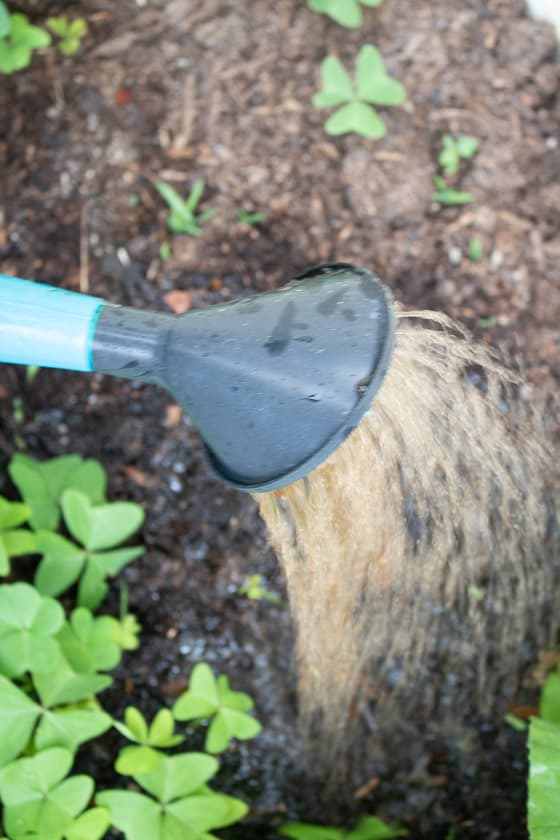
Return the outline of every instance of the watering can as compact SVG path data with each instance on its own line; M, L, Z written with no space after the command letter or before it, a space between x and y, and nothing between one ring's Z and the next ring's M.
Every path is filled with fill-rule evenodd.
M368 270L345 262L314 267L280 289L181 315L142 310L109 303L100 298L71 292L39 283L0 275L0 362L83 371L94 371L161 386L171 393L199 429L211 464L224 483L249 492L269 491L294 482L319 465L349 436L371 404L390 362L395 332L392 299L386 287Z

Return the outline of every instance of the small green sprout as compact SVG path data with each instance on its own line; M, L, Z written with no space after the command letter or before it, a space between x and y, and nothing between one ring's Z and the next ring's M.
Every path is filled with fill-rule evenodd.
M44 556L38 567L34 582L40 592L54 596L59 595L79 579L78 594L78 605L95 610L108 592L106 577L115 575L129 563L144 553L144 548L140 546L116 548L137 531L144 519L144 512L139 505L129 502L117 502L94 505L85 493L70 487L61 494L61 505L65 523L70 533L78 544L50 531L38 531L37 536L37 547Z
M449 134L444 134L442 138L442 150L439 156L438 161L446 176L452 176L458 173L462 159L471 159L476 153L480 144L476 138L468 136L464 136L456 138Z
M237 215L238 219L241 223L246 224L251 226L260 224L264 222L265 218L264 214L257 212L252 213L245 210L245 209L241 207L237 209Z
M468 588L468 593L471 598L476 601L480 602L484 600L485 596L485 591L480 587L474 584L470 584Z
M507 713L504 717L504 722L511 726L515 731L525 732L527 729L527 722L523 720L517 716L511 713Z
M445 181L441 176L434 176L434 184L436 188L436 192L432 196L432 200L443 205L462 205L470 203L475 200L475 196L471 193L460 191L448 186Z
M153 837L162 840L175 840L182 837L203 840L215 840L216 836L210 832L238 821L244 817L248 810L247 806L240 800L214 792L206 783L217 773L218 763L213 757L200 753L185 753L170 757L162 756L150 772L136 772L132 774L135 782L149 794L125 790L104 791L96 796L97 804L109 809L112 825L124 833L128 840L146 840Z
M359 52L356 63L356 79L354 84L346 70L338 59L331 56L326 58L321 65L322 90L313 97L313 104L319 108L342 106L331 115L325 125L325 131L331 135L338 135L354 132L370 139L380 139L386 135L386 125L375 109L370 105L389 106L399 105L405 100L406 94L402 85L387 75L383 59L378 49L372 45L365 45Z
M360 4L370 7L376 7L380 5L383 0L308 0L308 5L310 9L327 15L341 25L352 28L359 27L362 23L362 12Z
M14 422L18 425L21 425L24 421L25 417L25 413L23 401L20 397L15 397L12 401L12 414Z
M5 3L0 0L0 74L10 74L29 66L34 50L51 45L50 35L41 28L33 26L25 14L9 14Z
M261 575L257 573L249 576L239 590L240 593L245 595L251 600L267 600L276 604L280 604L281 600L278 596L268 591L263 585L263 579Z
M305 823L287 823L278 829L280 835L298 840L387 840L407 836L408 832L399 826L392 826L377 817L363 816L354 829L350 831L329 827Z
M177 720L202 720L213 718L207 733L205 749L210 753L224 752L232 738L243 740L250 739L258 735L262 728L259 722L247 713L253 709L253 701L247 694L230 690L228 677L223 675L216 679L209 665L205 663L198 663L192 672L188 691L178 698L173 707L173 714Z
M136 742L140 746L126 747L121 750L115 766L118 772L125 775L133 775L152 771L162 756L156 748L168 748L176 746L184 741L184 736L174 734L174 717L169 709L160 709L149 727L140 711L133 707L128 707L125 711L125 719L124 724L114 720L114 727L129 740Z
M497 319L494 315L486 318L480 318L477 323L479 328L484 329L489 329L494 327L497 323Z
M169 261L171 257L172 253L170 244L166 240L160 244L159 253L160 259L164 262Z
M36 365L30 365L26 367L25 377L26 385L31 386L40 370L40 367Z
M133 193L128 196L127 203L128 207L132 209L138 207L140 202L140 199L138 195Z
M58 48L61 53L66 56L70 56L77 52L80 47L83 37L87 34L88 28L86 20L82 18L77 18L71 21L65 16L49 17L46 22L47 27L59 38Z
M16 502L12 503L0 496L0 576L5 576L11 573L10 558L34 553L36 551L35 544L35 537L29 530L18 527L28 521L32 511L27 505Z
M167 220L168 226L171 231L177 233L186 233L192 236L198 236L202 234L201 224L214 216L217 210L209 209L197 214L197 207L201 200L205 185L204 179L199 179L194 184L186 201L169 185L162 181L156 181L156 189L167 204L171 212Z
M471 238L469 244L469 253L468 251L469 259L473 262L480 262L483 257L483 248L482 244L479 240L475 238Z
M0 795L3 805L2 820L6 833L12 838L35 837L47 837L52 840L100 840L109 826L108 811L101 808L95 808L84 812L93 794L94 784L92 777L84 775L68 777L73 761L73 755L65 749L54 748L45 750L32 757L19 759L2 770L0 774Z

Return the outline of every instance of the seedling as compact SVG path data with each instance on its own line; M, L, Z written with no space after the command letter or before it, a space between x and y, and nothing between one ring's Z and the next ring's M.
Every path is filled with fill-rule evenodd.
M462 159L471 159L476 153L478 149L479 143L477 139L473 137L467 136L456 138L449 134L445 134L442 138L442 150L439 156L438 161L446 176L452 176L458 173Z
M327 15L341 25L352 28L359 27L362 22L362 12L360 4L370 7L376 7L380 5L383 0L308 0L309 7L313 10Z
M238 219L241 223L246 224L252 226L260 224L264 222L265 218L264 214L258 212L250 213L241 207L237 209L237 215Z
M494 315L486 318L480 318L478 321L478 327L482 329L488 329L494 327L497 323L497 319Z
M263 579L261 575L257 573L249 576L239 590L240 593L245 595L251 600L267 600L276 604L280 604L281 600L278 596L268 591L263 585Z
M109 590L105 578L118 574L128 563L144 554L144 548L140 546L117 548L119 544L128 539L142 524L145 514L140 506L129 502L117 502L94 505L85 493L74 489L66 489L60 498L65 524L77 544L57 534L47 531L38 531L37 536L37 546L43 557L36 574L34 582L40 593L57 596L79 579L78 594L78 604L93 610L97 608Z
M134 649L139 645L136 635L132 636L122 626L122 622L111 616L94 617L90 611L82 606L73 610L70 619L66 621L57 636L63 655L72 668L79 673L94 673L113 669L120 663L123 649ZM130 619L136 624L135 616L128 616L123 620L128 623Z
M160 244L159 253L160 259L165 262L169 260L171 257L172 252L169 244L166 240Z
M392 826L377 817L363 816L354 829L350 831L329 827L305 823L288 823L278 829L280 835L298 840L390 840L394 838L407 836L408 832L399 826Z
M129 208L133 209L139 206L140 200L138 195L136 194L130 194L127 200L127 204Z
M137 743L138 747L126 747L121 750L115 766L118 772L125 775L132 775L149 772L153 769L161 758L161 753L157 752L157 748L168 748L176 746L184 741L184 736L174 734L174 719L170 710L162 709L157 714L149 727L145 719L139 710L133 707L128 707L125 712L125 723L114 721L115 728L128 739Z
M207 755L199 753L186 753L171 757L163 756L149 773L132 773L135 782L149 794L120 790L107 791L97 795L96 803L109 809L112 824L126 835L127 840L145 840L150 837L171 840L178 838L199 838L203 840L213 840L215 836L211 831L231 824L243 818L249 809L244 803L237 799L219 794L207 787L207 783L215 774L218 768L216 760Z
M162 181L156 181L156 189L167 204L171 212L167 220L169 229L176 233L186 233L192 236L198 236L202 234L201 224L214 216L216 212L212 208L197 214L197 208L205 188L205 183L204 179L199 179L194 184L186 201L169 185Z
M84 812L91 798L94 787L93 779L85 775L67 777L73 762L73 754L63 749L52 748L29 758L22 758L2 770L0 774L0 794L3 804L2 819L6 833L15 840L25 837L47 838L54 840L99 840L109 827L108 811L103 808L97 808Z
M443 205L462 205L470 203L475 200L475 196L471 193L460 191L448 186L445 181L441 176L434 176L434 184L436 188L436 192L432 194L432 200Z
M10 74L27 67L31 62L34 50L48 46L51 42L50 35L41 28L33 26L25 14L9 14L5 3L0 0L0 74Z
M46 26L59 38L58 48L61 53L66 56L74 55L80 47L82 39L86 34L88 30L86 19L78 18L71 21L65 16L47 18Z
M344 67L338 59L331 56L325 59L321 66L322 90L313 97L313 104L319 108L342 106L331 115L325 125L325 131L331 135L338 135L354 132L370 139L380 139L386 135L386 123L371 105L392 106L401 104L407 95L401 84L387 75L383 59L378 49L372 45L364 45L360 51L356 63L356 78L354 83Z
M40 370L40 367L36 365L30 365L26 367L25 378L26 385L31 386Z
M526 721L511 713L507 713L504 717L504 722L511 726L515 730L521 732L526 732L528 725Z
M18 527L28 521L31 511L28 506L17 502L12 503L0 496L0 576L6 576L11 572L10 558L33 553L35 549L35 537L29 530Z
M189 688L176 702L173 708L173 714L177 720L203 720L212 718L206 737L205 749L210 753L224 752L232 738L246 740L255 737L262 729L260 723L253 717L247 713L253 709L253 701L247 694L230 690L228 677L223 675L216 679L210 667L205 663L199 663L192 671Z
M471 238L469 244L469 259L474 262L478 262L482 260L483 256L483 246L479 239Z

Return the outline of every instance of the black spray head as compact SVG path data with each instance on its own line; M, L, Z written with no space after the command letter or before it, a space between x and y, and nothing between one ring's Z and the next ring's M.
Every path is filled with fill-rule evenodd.
M394 342L395 322L391 295L379 279L365 269L343 262L314 267L278 290L178 316L109 305L102 309L94 338L94 366L97 371L158 384L170 391L199 429L213 467L224 482L249 492L267 491L292 483L318 466L351 434L369 407L389 366Z

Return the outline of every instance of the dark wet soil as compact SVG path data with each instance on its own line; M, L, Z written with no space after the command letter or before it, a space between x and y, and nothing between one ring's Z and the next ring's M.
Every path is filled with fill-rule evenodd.
M407 307L436 307L465 322L482 340L502 343L519 354L532 384L531 398L544 399L558 389L560 329L560 70L552 28L525 18L522 0L388 0L376 11L367 10L361 31L348 31L309 11L302 0L204 0L22 2L10 3L41 23L48 11L87 16L90 30L82 50L69 60L51 53L36 56L30 70L0 81L0 271L99 295L118 303L167 310L171 291L184 291L181 301L195 309L274 287L308 265L331 259L357 261L375 269ZM110 496L132 498L144 506L146 556L125 572L132 607L144 627L141 650L128 655L104 701L115 715L131 702L151 713L184 690L191 667L203 659L232 677L234 685L253 694L265 731L255 742L235 747L225 756L220 785L252 803L250 822L227 833L228 838L267 838L283 816L340 822L358 808L405 822L415 840L442 840L454 826L457 839L525 838L525 737L503 725L457 718L454 728L440 719L394 744L390 758L354 768L347 784L355 791L368 783L370 792L343 805L303 777L296 736L292 636L286 607L246 601L237 591L248 573L260 571L271 589L283 595L283 583L252 499L218 484L204 461L196 432L162 391L108 378L43 370L30 386L19 368L0 370L0 466L18 449L42 458L70 451L99 458L110 472ZM378 144L352 136L333 140L322 132L323 114L310 106L322 57L335 52L349 65L364 42L378 44L390 70L407 87L407 105L387 112L388 136ZM480 140L480 153L462 168L456 185L477 195L474 203L462 208L437 208L430 200L440 137L445 131L473 134ZM200 239L169 235L154 181L161 177L185 194L199 176L207 180L204 206L219 209ZM119 740L109 734L80 759L104 786L115 783L111 767ZM238 207L265 213L266 221L253 229L235 220ZM483 244L483 260L472 263L466 255L472 237ZM529 680L527 690L511 703L534 702L536 691ZM13 398L22 398L24 418L18 423ZM159 257L162 242L172 247L169 261Z

